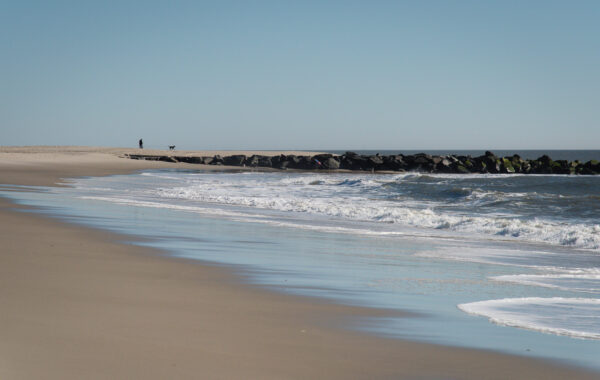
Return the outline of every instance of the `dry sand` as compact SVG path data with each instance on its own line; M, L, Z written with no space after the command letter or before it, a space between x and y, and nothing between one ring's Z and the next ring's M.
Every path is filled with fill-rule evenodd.
M243 154L247 155L258 154L274 156L281 154L313 155L321 152L276 151L178 151L123 148L77 147L50 146L46 147L33 146L25 147L0 147L0 165L2 172L0 183L17 183L25 185L51 185L61 178L81 176L96 176L127 173L137 170L155 168L188 168L198 170L226 170L230 168L223 166L204 165L180 163L170 163L155 161L141 161L121 158L126 154L170 155L187 156L205 156ZM240 170L240 167L229 167L233 170ZM23 175L25 170L28 175Z
M155 250L119 243L123 236L73 225L31 213L19 212L21 208L0 197L0 379L186 379L211 378L234 379L345 379L358 378L457 379L598 379L600 375L545 361L473 350L446 347L381 338L341 329L351 316L386 315L386 311L336 305L309 298L281 295L244 284L231 270L168 257ZM141 168L182 167L187 165L127 160L117 157L125 150L92 148L0 148L0 184L51 185L66 177L130 172Z

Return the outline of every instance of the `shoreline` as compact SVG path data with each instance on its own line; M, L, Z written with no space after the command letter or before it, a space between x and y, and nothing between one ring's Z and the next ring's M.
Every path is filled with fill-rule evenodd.
M352 316L380 315L386 311L333 304L313 298L280 294L243 283L234 270L171 257L157 250L123 243L125 236L71 224L38 214L13 211L20 207L0 197L0 219L5 227L0 233L5 246L0 255L0 298L4 306L0 318L0 378L163 378L167 377L202 378L379 378L383 377L491 379L516 378L532 379L597 378L598 374L548 361L490 352L383 338L344 329L342 321ZM16 163L0 153L0 183L18 185L55 185L60 178L117 174L163 167L180 168L186 165L152 162L134 162L103 152L46 153L34 158L35 153L11 153L30 157Z

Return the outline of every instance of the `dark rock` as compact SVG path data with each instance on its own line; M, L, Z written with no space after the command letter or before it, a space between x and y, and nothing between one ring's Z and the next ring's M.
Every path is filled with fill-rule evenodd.
M433 164L433 160L432 159L425 156L416 156L413 162L414 164L421 165Z
M511 161L507 158L503 158L501 161L501 163L500 172L505 173L515 173L515 170L513 166Z
M372 156L368 156L368 161L374 166L372 167L376 167L383 164L383 159L381 156L377 155L370 155Z
M452 163L448 158L444 157L443 157L441 161L435 166L436 170L437 171L443 173L452 173L454 170L453 166L452 168Z
M251 167L257 167L259 163L259 156L255 155L253 155L245 159L245 165Z
M324 168L327 169L331 170L335 170L340 168L340 162L334 158L332 157L329 158L322 162Z
M340 162L340 168L344 169L353 170L366 170L368 165L367 160L364 156L354 155L342 155ZM351 153L353 152L348 152Z
M180 162L188 163L193 164L203 164L203 158L201 157L193 157L183 156L176 156L175 159Z
M581 174L600 174L600 162L596 160L591 160L582 165Z
M298 156L294 155L290 155L286 156L286 161L283 162L279 165L288 168L298 169L300 164L300 159Z
M384 156L383 159L383 164L381 165L381 169L383 170L396 171L404 171L407 164L403 161L403 157L400 155L393 155L391 156Z
M175 163L179 162L173 157L169 156L160 156L159 159L159 161L174 163Z
M259 157L258 155L258 166L263 167L270 167L274 166L272 164L271 157L269 156L264 156L260 155Z
M552 170L553 174L571 174L571 167L569 162L565 160L557 160L552 162Z
M406 156L401 154L384 156L379 154L364 156L351 151L337 157L332 154L320 154L312 157L306 156L285 155L273 156L254 155L249 157L242 155L203 157L131 154L125 156L132 159L200 164L261 167L270 167L282 169L290 168L308 170L324 169L329 170L344 169L370 171L380 170L395 171L402 171L411 170L425 172L456 173L520 173L527 174L531 173L546 174L600 174L600 162L596 160L586 162L559 160L553 161L549 156L544 155L534 160L524 160L518 155L503 157L497 157L491 151L486 151L484 155L478 157L449 155L445 156L433 156L422 153Z
M523 171L523 165L525 162L525 161L521 159L519 155L515 154L516 155L513 155L511 159L511 163L515 171L515 173L522 173Z
M241 166L245 163L246 157L245 155L234 155L230 156L223 157L223 161L225 165L234 166Z
M553 162L551 158L547 155L543 155L536 160L539 161L543 164L543 165L548 166Z
M223 165L223 158L219 155L215 155L210 163L210 165Z
M315 164L317 169L325 169L332 170L339 169L340 165L340 162L334 158L333 154L322 154L318 155L312 156L312 160Z
M318 166L317 162L310 157L306 156L299 156L298 169L309 170L317 169L319 165Z
M272 167L275 168L281 168L281 163L286 161L286 156L284 155L281 155L277 156L273 156L271 159Z
M333 156L332 154L321 154L313 156L313 159L316 159L320 161L321 162L323 162L330 158L334 157Z
M485 156L479 156L481 157L476 157L471 160L473 164L473 172L480 173L487 173L487 165L485 162Z
M456 167L457 174L458 173L463 174L467 174L471 172L464 166L460 164L459 163Z

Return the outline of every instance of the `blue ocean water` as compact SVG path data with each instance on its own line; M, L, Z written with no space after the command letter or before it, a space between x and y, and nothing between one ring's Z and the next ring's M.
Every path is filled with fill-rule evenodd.
M414 317L351 320L351 327L389 336L443 344L479 348L566 361L599 369L600 339L600 176L492 175L464 175L321 173L202 172L171 170L158 170L118 176L73 179L63 188L43 188L41 192L0 192L6 196L75 222L148 238L141 243L164 249L176 256L235 266L246 273L248 281L283 292L327 298L338 302L414 312Z

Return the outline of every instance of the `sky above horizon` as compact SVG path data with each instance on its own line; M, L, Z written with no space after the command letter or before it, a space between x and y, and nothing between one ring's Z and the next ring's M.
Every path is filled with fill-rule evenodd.
M211 1L125 1L113 2L0 0L0 145L63 145L136 146L140 137L148 148L161 148L173 145L183 149L600 149L600 1Z

